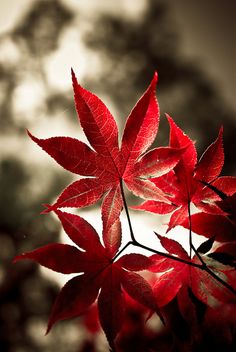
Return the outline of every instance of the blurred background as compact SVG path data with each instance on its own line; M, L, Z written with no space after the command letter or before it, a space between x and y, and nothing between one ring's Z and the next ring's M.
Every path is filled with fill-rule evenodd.
M164 116L165 112L169 113L182 128L196 141L199 154L216 138L220 126L224 124L224 143L226 156L224 174L235 175L235 133L236 129L235 68L235 0L206 0L121 0L117 1L99 0L1 0L0 5L0 247L0 348L2 352L105 351L103 336L88 329L78 320L59 324L48 336L44 337L49 312L61 284L60 277L50 276L30 262L12 265L12 259L15 255L51 242L59 241L60 225L51 215L46 216L40 215L42 203L50 203L72 179L71 175L59 167L44 153L30 141L25 132L26 128L39 137L66 135L85 140L78 123L74 107L70 73L70 67L74 69L80 83L101 97L115 116L121 131L129 112L152 78L154 71L158 71L159 77L157 92L162 117L156 145L168 145L168 128ZM96 223L99 211L92 208L84 210L85 217ZM140 217L139 213L134 222L139 225ZM151 218L152 227L157 222Z

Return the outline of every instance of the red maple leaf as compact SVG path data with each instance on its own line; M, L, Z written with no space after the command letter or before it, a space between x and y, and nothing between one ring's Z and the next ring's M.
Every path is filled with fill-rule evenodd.
M236 241L236 194L225 198L217 203L217 204L223 211L227 212L228 216L220 215L216 215L204 213L203 212L191 215L191 230L196 233L204 236L209 238L210 237L215 236L216 240L221 242ZM182 224L185 228L189 228L189 221L187 218Z
M197 164L197 155L194 143L174 122L167 114L170 127L170 147L175 148L180 148L186 145L186 149L182 154L179 162L174 169L162 176L151 180L159 188L169 194L169 199L173 204L164 203L161 201L149 200L138 206L132 207L135 209L148 211L160 214L165 214L173 212L170 219L168 230L183 223L189 215L189 203L192 202L197 208L205 213L217 215L227 215L216 202L220 200L220 196L214 191L214 187L222 193L229 196L236 192L236 177L219 177L224 163L224 153L222 139L223 129L221 128L217 138L206 150Z
M153 289L157 302L160 307L165 305L171 301L179 292L187 292L183 289L189 287L198 299L210 307L215 308L222 305L222 303L229 304L235 304L235 296L210 274L205 268L195 267L185 263L171 259L162 257L159 255L153 255L151 259L157 262L148 270L158 273L158 277L153 287ZM209 253L215 238L208 240L199 246L197 250L202 259L209 269L221 279L232 287L236 288L236 275L235 271L236 249L236 244L224 244L220 246L215 250ZM191 259L180 243L168 238L158 235L162 245L169 253L181 259L200 265L202 264L197 255Z
M98 298L97 302L99 314L99 319L102 327L111 346L114 346L114 340L121 328L124 316L125 304L123 290L127 292L132 298L152 311L159 313L151 287L145 279L133 271L140 271L148 268L152 262L149 258L140 254L128 254L121 257L116 261L112 260L120 247L120 222L116 221L110 229L110 237L106 232L103 236L104 247L100 242L99 237L95 229L85 220L77 215L72 214L55 210L62 224L65 231L73 242L80 248L66 244L50 244L27 253L17 256L14 261L26 259L31 259L50 269L64 274L77 273L83 273L69 280L61 290L54 304L49 320L47 331L58 321L79 316L85 312L94 302Z
M168 203L170 203L163 191L147 178L160 176L168 172L177 164L183 149L168 147L155 148L143 155L155 139L159 123L159 109L155 95L155 88L157 80L157 74L155 74L151 84L132 110L127 120L120 149L118 143L118 130L116 122L107 108L99 98L79 85L72 70L72 76L76 108L81 125L88 140L93 149L84 143L76 139L68 137L54 137L47 139L38 139L29 133L29 136L64 168L76 174L90 177L80 179L74 182L63 191L55 203L47 208L45 212L66 207L83 207L88 206L96 202L105 194L102 206L103 231L108 231L118 218L123 206L121 184L122 179L130 191L136 195L145 199L152 199Z

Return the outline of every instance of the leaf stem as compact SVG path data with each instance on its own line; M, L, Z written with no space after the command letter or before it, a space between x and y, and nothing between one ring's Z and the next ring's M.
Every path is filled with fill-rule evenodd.
M193 250L196 256L197 256L201 263L204 268L207 267L207 266L199 253L193 244L192 239L192 227L191 214L190 205L191 203L189 199L188 204L188 212L189 228L189 237L190 253L190 258L191 256L191 250Z
M208 267L201 256L198 251L195 247L192 242L192 228L191 217L190 204L190 200L188 203L188 209L189 227L189 233L190 251L190 256L191 254L191 250L192 248L194 252L196 256L197 256L201 263L201 269L204 270L210 274L215 280L219 282L229 290L233 293L236 294L236 290L230 285L218 276L217 275L217 274Z
M133 245L149 251L154 253L172 260L180 262L187 265L195 267L201 269L203 269L202 264L200 264L194 263L176 256L174 256L170 254L156 250L142 244L137 241L136 241L132 243Z
M136 241L132 227L131 221L128 208L125 196L124 191L122 180L121 178L120 180L120 184L122 197L125 210L126 214L129 227L131 239L134 244Z

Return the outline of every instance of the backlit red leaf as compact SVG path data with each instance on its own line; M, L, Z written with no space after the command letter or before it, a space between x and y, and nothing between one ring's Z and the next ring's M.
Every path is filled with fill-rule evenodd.
M227 196L236 193L236 185L234 177L218 177L223 166L224 160L224 153L222 141L222 127L217 138L207 149L197 165L197 158L194 144L191 140L174 122L167 114L167 116L170 126L170 147L177 148L184 148L179 161L174 169L163 175L152 179L152 182L163 191L167 193L166 195L170 201L170 204L159 199L156 203L153 197L151 201L145 202L139 206L135 207L135 209L148 211L159 214L164 214L172 212L168 225L168 231L178 225L186 224L187 219L189 215L188 210L189 204L192 203L201 211L207 213L217 215L227 215L228 211L217 201Z
M168 227L167 231L171 231L170 230L178 225L182 225L182 224L185 220L188 221L188 207L187 205L183 205L183 206L178 208L173 212L169 221Z
M55 211L65 231L69 237L76 245L85 250L93 251L92 250L96 251L101 250L101 246L100 242L99 237L96 231L86 220L79 216L58 210Z
M169 258L160 259L160 256L151 256L154 263L151 268L151 271L159 273L158 274L154 287L154 293L158 303L161 305L167 304L176 294L180 288L189 287L197 298L202 302L211 307L216 308L219 306L220 302L230 303L235 302L235 298L234 294L213 276L211 272L224 282L230 285L232 289L235 288L236 282L236 277L234 267L229 265L225 265L214 259L213 260L213 255L218 253L222 250L227 254L228 245L222 245L216 250L207 255L201 254L202 259L209 269L200 268L180 262L176 262ZM170 242L165 238L162 237L162 243L165 247L170 249L170 253L175 253L179 244L172 240ZM184 250L185 254L184 259L198 265L201 263L197 255L196 255L191 259ZM207 252L212 247L213 239L208 243L200 246L199 249L203 248L203 252ZM163 297L161 293L163 290Z
M25 259L31 259L55 271L66 273L78 273L83 272L83 274L75 277L67 282L60 292L56 300L50 316L47 332L49 332L52 326L58 321L79 316L85 312L93 303L98 298L99 319L111 347L115 346L115 339L122 326L124 316L125 304L123 294L124 289L131 297L151 310L159 313L151 287L145 279L139 275L126 270L140 270L147 269L151 262L148 258L140 254L127 256L116 261L112 260L116 254L120 245L121 233L121 228L119 220L114 223L110 229L110 236L103 237L105 248L100 242L97 233L89 223L77 215L65 213L58 210L56 212L63 225L64 229L72 240L82 248L86 250L83 252L74 246L62 244L51 244L16 257L14 261Z
M174 240L160 235L156 233L155 233L159 239L162 246L170 253L180 257L180 258L187 259L188 257L188 255L184 249L181 245L181 244Z
M121 223L119 219L117 220L116 220L110 228L105 231L103 231L103 240L105 247L109 253L110 257L113 257L117 252L120 247L121 243Z
M177 294L182 285L182 281L181 271L175 270L177 269L173 269L159 276L153 288L154 293L156 300L157 303L159 307L162 307L169 303Z
M113 167L116 171L119 164L118 141L118 132L117 125L113 117L105 105L97 96L83 88L78 84L77 80L72 69L72 78L74 91L74 95L76 107L79 119L85 133L91 145L97 152L105 157L107 157L113 161Z
M136 206L132 206L129 208L134 209L148 211L153 213L160 214L166 214L170 213L175 210L176 210L176 206L172 204L168 204L161 202L149 200L145 202L140 205Z
M216 236L216 240L221 242L234 241L236 240L236 225L232 222L227 217L220 215L215 215L203 213L198 213L191 216L192 231L198 234L210 238L208 237ZM187 218L181 225L189 229L189 222Z
M99 286L94 277L86 275L77 276L67 282L60 292L54 304L49 320L47 331L48 334L54 324L59 321L76 317L84 313L88 308L96 299L98 294Z
M223 176L216 179L216 180L212 182L212 185L218 189L218 190L223 191L226 195L230 196L234 194L236 191L236 177L230 176Z
M54 137L46 139L39 139L28 133L32 140L36 143L52 157L63 167L69 171L84 176L94 177L81 179L68 186L61 194L53 205L48 205L44 213L67 207L74 207L79 208L92 205L105 195L102 208L102 216L104 228L104 232L108 231L118 218L123 206L122 193L120 188L122 179L132 193L142 198L156 200L166 203L170 202L163 191L148 180L150 177L163 175L169 172L178 162L185 146L171 148L167 147L157 148L143 155L154 140L158 129L159 121L159 109L155 94L157 78L156 73L148 88L130 113L124 131L120 150L118 144L118 129L115 120L103 102L94 94L83 88L78 82L72 69L72 77L76 109L82 127L87 138L94 150L84 143L69 137Z
M221 172L224 162L223 137L222 139L223 131L222 127L219 132L219 134L215 142L212 143L206 150L200 159L198 164L196 168L195 178L201 181L210 182L218 177Z
M21 260L30 259L37 262L43 266L55 271L65 274L83 272L85 268L83 264L84 258L84 253L75 247L70 245L57 243L55 244L50 244L46 246L37 249L31 252L25 253L15 257L14 262Z
M117 335L121 328L123 322L124 316L124 310L125 310L123 293L121 287L119 273L111 267L108 271L106 279L104 282L99 295L98 302L99 318L103 329L105 333L111 347L114 348L114 341Z
M125 179L125 182L128 189L137 196L146 199L151 199L158 200L162 201L166 203L170 203L170 202L164 192L160 189L155 186L151 181L137 178L131 178L129 179Z
M153 261L149 258L141 254L135 253L130 253L132 254L127 254L121 257L121 258L116 262L124 268L131 271L139 271L147 269L152 265Z
M66 137L54 137L47 139L39 139L34 136L28 131L30 138L52 157L63 167L67 170L80 175L91 176L96 176L98 173L99 164L99 160L96 153L84 143L74 138Z
M103 232L107 232L110 228L119 218L121 212L123 207L122 195L121 194L120 184L116 185L118 186L112 188L107 194L104 199L102 205L102 212L103 228Z
M185 171L193 171L197 161L197 155L195 146L192 140L175 124L173 120L170 116L166 114L166 116L168 120L170 128L170 141L169 143L170 147L175 148L181 148L186 147L186 150L181 157L182 162L181 166L185 168Z
M57 208L72 207L83 207L91 205L98 201L109 188L109 184L104 185L99 182L95 179L91 179L85 178L87 179L82 179L74 182L67 187L61 194L55 203L44 212L48 212L52 210L56 210Z
M127 272L123 270L122 273L122 277L121 279L122 285L126 291L133 299L137 301L141 304L147 307L153 311L156 311L159 315L159 309L155 301L155 300L152 289L150 285L143 277L136 273L132 272Z
M142 177L142 176L149 177L159 177L167 173L174 168L174 167L178 162L183 152L183 149L178 149L166 147L161 147L152 150L146 153L139 161L134 164L134 169L130 169L131 175Z
M131 167L139 156L147 150L154 140L158 129L159 121L159 109L157 101L155 95L155 90L157 79L157 74L155 74L153 79L150 85L147 90L137 103L133 110L131 112L127 120L124 131L122 139L121 150L121 154L123 165L123 172L129 172L129 167Z

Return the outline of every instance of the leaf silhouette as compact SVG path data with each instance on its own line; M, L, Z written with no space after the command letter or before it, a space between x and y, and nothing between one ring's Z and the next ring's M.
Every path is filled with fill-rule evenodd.
M159 255L153 255L151 258L153 262L149 269L154 272L159 273L157 280L153 287L154 292L157 302L160 307L169 303L178 293L181 288L186 287L190 287L193 293L200 301L213 308L217 308L217 305L223 303L230 303L235 300L234 295L226 289L222 284L217 281L205 270L180 262L178 262L168 258L163 258ZM227 264L231 265L233 261L231 253L226 253L230 249L224 244L219 247L214 251L207 255L203 255L202 257L207 266L222 279L233 287L235 287L235 270ZM161 244L171 253L178 254L178 258L187 259L193 263L200 264L200 262L196 255L191 259L181 245L173 239L169 239L161 236ZM220 256L222 258L221 263L219 260ZM210 247L209 242L206 247ZM220 255L223 251L225 255ZM235 251L235 245L232 250ZM202 244L199 248L201 249ZM231 261L229 262L229 257Z
M203 212L191 215L191 225L192 231L209 238L214 237L217 239L215 240L222 242L235 241L236 239L235 232L236 234L236 194L234 194L227 197L227 196L222 200L217 202L218 207L220 207L223 211L227 213L227 216L221 215L208 214ZM229 182L228 178L221 177L224 178L224 182L218 182L217 188L221 188L223 184L227 186L229 184L227 190L230 194L233 187L234 189L235 178L231 177ZM182 224L185 228L189 228L189 222L187 218Z
M81 141L68 137L54 137L46 139L40 139L27 132L32 140L36 143L62 166L69 171L82 176L87 176L91 178L85 178L75 181L64 190L53 205L47 207L44 213L67 207L83 207L92 205L105 195L102 207L103 228L106 233L119 217L123 207L120 184L122 179L130 191L136 195L145 199L152 199L166 203L170 203L165 193L149 180L149 177L160 176L169 172L178 162L183 151L179 148L165 147L154 149L143 155L154 141L159 125L159 109L155 94L155 88L157 80L157 74L155 74L152 81L146 91L132 110L127 120L122 139L120 149L118 145L118 130L115 120L105 105L97 96L80 86L72 69L72 75L75 103L80 123L89 142L93 149Z
M78 247L70 245L54 243L15 257L14 261L29 259L33 260L46 267L52 270L66 274L73 273L82 273L69 280L61 290L55 302L49 319L47 332L49 332L53 325L58 321L79 316L85 312L94 302L98 298L99 319L111 347L114 347L114 341L122 325L125 308L124 290L135 300L146 307L150 310L159 314L159 310L155 300L151 286L145 279L138 274L131 271L138 271L146 269L152 264L152 260L140 254L127 254L113 262L112 259L119 249L119 242L121 229L120 224L113 224L113 229L112 240L108 243L106 238L104 238L105 247L100 242L99 237L95 229L85 220L77 215L71 214L57 210L55 211L59 218L65 231L70 238Z
M179 163L170 171L162 176L152 179L152 182L159 188L168 193L171 204L166 204L161 201L149 200L134 208L140 210L144 210L159 214L163 214L172 213L169 223L168 231L178 225L186 224L188 216L188 204L191 202L202 212L219 216L223 216L227 214L217 203L220 199L219 195L206 185L207 183L229 196L236 192L236 177L219 177L224 161L224 153L222 141L223 128L221 128L217 138L207 149L203 154L198 163L194 143L174 122L171 117L166 115L170 126L170 147L175 148L180 148L185 145L186 149L182 154Z

